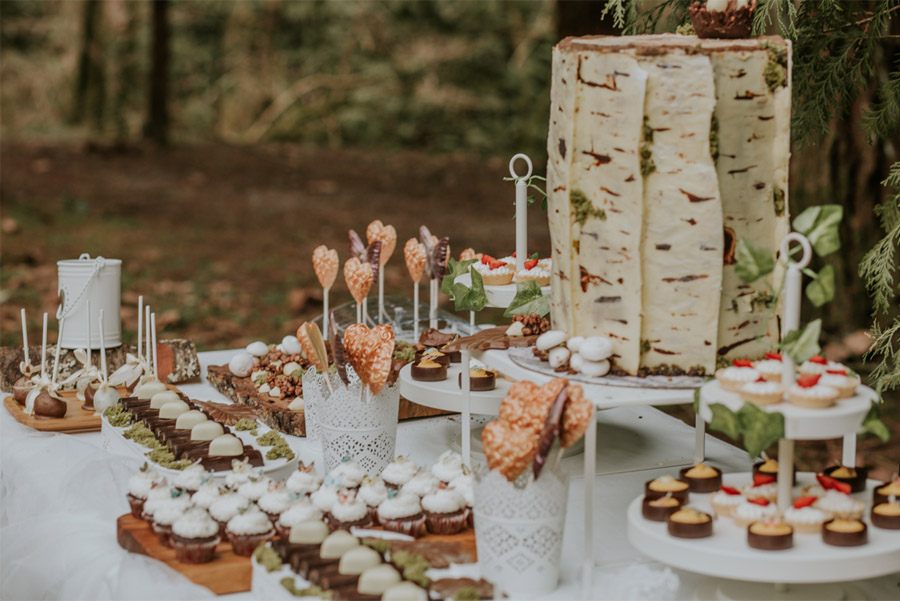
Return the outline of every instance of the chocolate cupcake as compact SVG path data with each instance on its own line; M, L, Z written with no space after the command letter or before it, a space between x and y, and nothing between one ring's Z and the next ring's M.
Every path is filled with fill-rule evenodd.
M678 510L681 506L681 502L670 494L665 496L653 499L644 498L642 502L642 514L644 518L652 521L665 522L670 514Z
M645 497L652 499L665 496L670 493L683 504L687 503L689 492L689 483L683 480L675 478L669 475L665 475L645 483Z
M873 489L873 506L882 503L887 502L892 495L900 499L900 476L895 476L891 481L882 483Z
M496 373L490 370L482 368L472 368L470 371L470 391L490 391L495 389L496 385ZM462 373L458 374L458 384L462 389Z
M368 528L373 525L373 521L370 515L367 505L353 493L340 493L337 502L333 504L326 518L327 521L332 530L349 530L354 527L361 528Z
M668 533L674 537L683 538L703 538L711 536L713 532L712 519L712 515L687 507L683 507L672 513L666 518Z
M747 541L749 546L756 549L768 551L790 549L793 545L793 528L789 525L778 519L753 522L747 529Z
M704 463L700 463L690 467L682 468L679 473L681 479L689 484L689 491L699 493L709 493L718 491L722 483L722 473L720 469L708 465Z
M863 466L855 467L848 467L841 465L829 466L824 470L824 474L836 480L850 485L852 494L864 491L866 487L868 468Z
M824 523L822 529L822 534L823 542L830 545L843 547L858 546L868 543L867 528L865 523L858 519L839 518L835 518Z
M378 521L383 529L416 537L423 536L427 532L426 520L419 497L410 493L404 493L393 490L389 492L388 498L379 505L377 512Z
M170 539L177 560L184 563L198 564L210 562L214 559L216 547L220 541L218 524L209 515L206 510L199 508L192 508L175 521L171 528Z
M872 524L877 527L885 529L896 530L900 529L900 504L895 496L891 496L888 501L877 504L872 508L870 516Z
M441 485L438 489L422 497L422 506L425 511L426 523L428 531L433 534L448 535L459 533L466 528L468 516L466 502L462 495L457 491Z
M442 381L447 379L447 366L428 359L423 359L417 363L413 363L411 367L411 375L414 380L423 381Z
M266 514L253 506L242 511L230 519L226 526L225 533L236 555L250 557L258 545L269 540L275 536L274 527Z

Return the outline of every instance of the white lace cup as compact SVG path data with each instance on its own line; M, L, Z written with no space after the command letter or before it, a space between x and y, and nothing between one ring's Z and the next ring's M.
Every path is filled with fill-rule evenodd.
M352 458L370 475L377 475L393 460L395 447L400 395L398 386L385 386L379 394L373 396L360 381L352 369L348 367L349 387L339 381L333 382L333 392L323 399L313 413L316 426L316 436L321 441L327 470L332 471L346 457Z
M320 374L315 367L310 367L303 373L302 382L302 387L304 403L304 414L306 435L309 440L318 440L319 414L319 409L331 394L328 385L329 380L333 388L342 384L336 374Z
M557 589L567 502L568 478L559 468L544 467L538 480L532 480L529 471L527 485L521 486L522 482L512 483L497 471L482 473L476 472L477 480L474 492L474 508L477 552L480 572L493 582L500 591L514 597L531 597L547 594Z

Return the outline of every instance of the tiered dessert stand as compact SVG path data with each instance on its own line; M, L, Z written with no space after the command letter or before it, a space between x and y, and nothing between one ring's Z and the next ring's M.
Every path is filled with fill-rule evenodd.
M842 582L885 575L900 570L900 532L869 528L869 543L858 547L835 547L824 544L818 535L801 534L794 536L794 548L777 552L756 550L746 544L746 529L727 519L716 520L712 537L691 540L669 536L665 523L649 521L641 515L642 494L630 504L627 514L629 540L639 551L658 561L687 571L732 580L716 582L717 590L705 592L718 599L779 597L811 599L846 598L847 591L826 583ZM781 413L784 417L784 438L779 440L777 505L782 512L792 504L795 440L820 440L843 437L843 465L856 467L856 434L877 395L872 389L860 385L856 395L826 409L808 409L785 402L761 407L764 411ZM796 241L804 250L799 261L788 260L784 291L783 333L799 328L801 271L810 262L811 250L808 240L800 234L791 233L782 241L781 256L788 257L789 244ZM704 423L712 419L711 405L719 402L735 412L744 404L740 395L722 389L715 380L701 386L697 425L696 462L703 461ZM752 481L752 473L724 474L724 483L739 487ZM785 352L782 382L789 387L795 380L795 365ZM711 513L709 494L691 493L691 505ZM814 473L801 473L796 475L798 485L815 483ZM800 588L787 589L786 584L805 584ZM871 481L865 494L870 499Z

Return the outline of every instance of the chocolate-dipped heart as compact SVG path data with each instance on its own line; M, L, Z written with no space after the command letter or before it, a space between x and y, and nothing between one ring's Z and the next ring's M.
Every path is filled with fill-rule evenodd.
M337 251L333 249L328 249L325 245L320 245L313 250L312 261L315 273L320 284L324 289L330 289L333 285L337 276L339 265L339 259Z
M539 477L554 443L560 435L564 411L568 399L567 390L568 381L563 379L561 385L548 413L542 430L538 440L537 450L532 463L532 467L535 478Z
M356 302L360 303L365 299L368 294L373 282L373 272L370 264L362 262L358 257L352 257L345 262L343 271L347 286Z
M367 227L366 232L367 240L370 245L376 241L380 241L382 245L381 247L380 264L382 267L386 264L392 255L396 247L397 239L396 229L391 225L385 225L379 220L373 220Z
M331 311L329 321L329 331L328 333L335 365L339 376L345 385L349 385L349 379L347 374L346 367L348 360L346 352L344 347L342 338L338 331L333 311Z
M564 409L560 439L561 447L566 448L571 446L584 436L585 432L590 425L594 414L594 408L592 403L584 397L583 388L577 384L567 386L568 400Z

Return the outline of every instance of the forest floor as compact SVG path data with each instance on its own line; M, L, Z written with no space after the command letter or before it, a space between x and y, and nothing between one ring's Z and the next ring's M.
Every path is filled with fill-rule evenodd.
M248 148L209 144L160 150L148 147L112 149L7 142L0 147L0 208L2 219L2 269L0 273L0 343L18 344L18 307L28 309L32 337L38 332L39 311L56 311L56 260L87 253L123 259L122 325L133 335L139 293L157 310L160 336L191 338L201 350L242 346L252 340L276 341L321 310L321 294L310 266L311 250L320 243L337 249L343 259L347 254L347 229L354 228L364 236L365 225L377 218L398 228L398 248L386 269L386 292L403 293L410 287L402 257L402 245L424 223L437 235L450 235L454 254L468 246L500 257L514 250L513 186L502 178L508 174L505 160L387 150L337 150L273 144ZM893 397L882 413L894 435L892 443L882 444L870 436L860 443L866 459L884 478L896 471L900 457L900 403ZM799 464L815 469L840 457L839 441L798 444ZM538 202L529 209L529 248L549 254L547 223ZM351 300L340 277L331 303ZM671 409L689 422L689 410Z

